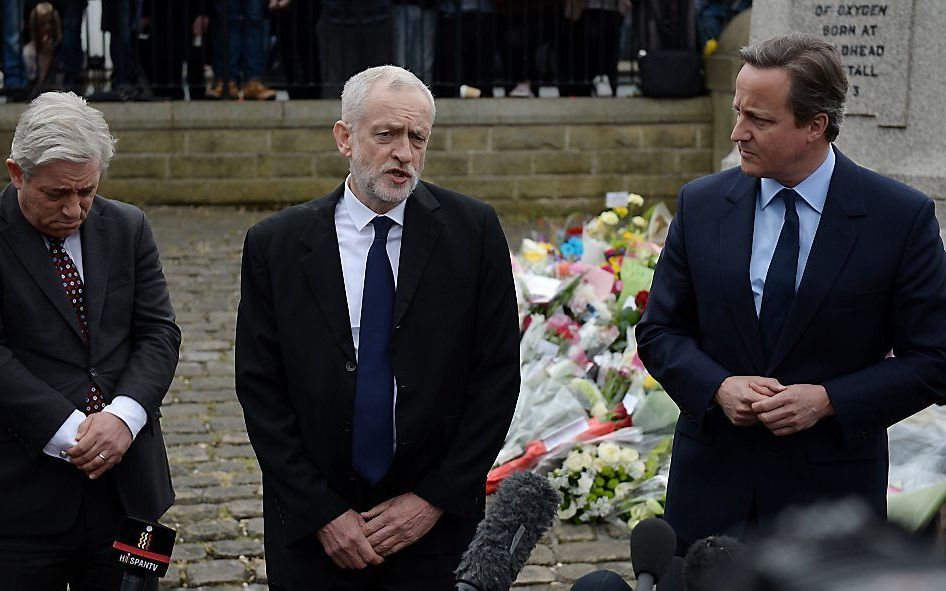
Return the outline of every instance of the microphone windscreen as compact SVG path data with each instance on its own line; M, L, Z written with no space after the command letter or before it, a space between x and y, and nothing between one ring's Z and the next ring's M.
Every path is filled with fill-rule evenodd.
M635 574L638 578L641 573L649 573L658 582L668 567L675 553L677 544L675 532L667 522L658 518L648 518L638 523L632 531L630 538L631 560Z
M663 576L660 579L658 586L658 591L685 591L683 574L684 560L678 556L674 556L671 560L670 564Z
M504 480L487 509L486 516L480 523L475 534L456 571L458 580L471 583L483 591L508 591L525 564L538 541L550 526L556 514L561 499L545 477L526 471L515 473Z
M739 559L745 548L743 544L734 538L726 536L712 536L697 541L689 549L685 557L683 570L685 584L688 591L713 591L730 581L733 574L738 566Z
M616 573L608 570L596 570L581 577L571 586L571 591L633 591L629 585Z
M119 530L113 545L114 557L119 566L123 571L143 577L163 577L168 569L177 531L155 523L126 516L120 523Z

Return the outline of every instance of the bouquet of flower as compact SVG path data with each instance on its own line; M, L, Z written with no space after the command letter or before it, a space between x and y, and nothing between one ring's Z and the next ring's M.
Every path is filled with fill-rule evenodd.
M669 466L669 438L659 441L643 458L636 447L609 441L582 445L570 451L561 466L552 470L548 475L551 484L563 497L558 515L560 519L580 523L597 522L607 520L631 527L644 518L662 514L666 485L665 471Z

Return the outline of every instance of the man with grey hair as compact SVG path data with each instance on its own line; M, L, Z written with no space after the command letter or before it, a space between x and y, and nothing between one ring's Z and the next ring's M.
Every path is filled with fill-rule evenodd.
M392 65L367 69L347 81L342 96L342 117L333 128L338 151L351 162L348 179L328 196L285 210L253 227L246 236L236 346L236 389L263 474L267 573L271 590L350 589L453 590L453 573L483 514L485 478L508 429L518 394L518 327L509 251L495 211L482 202L419 180L434 119L434 100L425 86L411 73Z
M138 208L96 195L98 183L112 156L114 141L102 114L73 93L46 93L35 99L20 116L6 164L12 182L0 194L0 570L4 578L3 589L19 591L118 590L122 577L110 554L120 519L127 514L155 521L174 502L158 409L176 369L181 335L174 318L158 254L147 220Z
M769 526L784 507L846 496L860 496L878 515L886 515L887 427L933 403L946 403L946 260L932 201L920 192L854 164L833 143L839 133L848 84L838 50L821 38L791 33L740 50L745 63L736 78L732 139L739 147L741 166L693 181L681 189L678 209L657 267L647 309L636 331L641 359L680 407L668 486L666 517L684 543L726 531L739 535Z

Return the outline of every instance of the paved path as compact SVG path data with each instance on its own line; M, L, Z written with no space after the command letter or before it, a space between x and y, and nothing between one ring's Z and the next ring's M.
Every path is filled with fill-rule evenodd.
M233 349L242 241L247 228L270 213L229 208L148 207L146 211L152 223L163 261L172 299L184 335L178 371L163 408L163 425L178 502L162 520L179 531L173 564L162 584L162 589L265 590L266 575L262 557L262 513L260 471L248 439L233 384ZM597 568L608 568L630 578L628 541L613 527L556 526L538 547L517 583L528 590L565 589L579 576ZM521 224L510 233L521 233Z

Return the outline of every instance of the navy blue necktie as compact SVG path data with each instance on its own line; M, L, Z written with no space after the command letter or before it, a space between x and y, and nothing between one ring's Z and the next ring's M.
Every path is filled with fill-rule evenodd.
M393 456L394 435L393 430L393 406L394 380L390 351L393 328L395 289L394 278L386 247L388 234L394 222L391 218L380 216L373 218L374 239L367 256L359 335L358 363L352 441L352 460L355 471L371 484L377 483L388 470Z
M799 219L796 207L797 192L788 188L780 190L776 197L782 199L785 204L785 214L784 221L774 253L766 277L759 320L766 360L771 358L795 298L795 290L799 251Z

